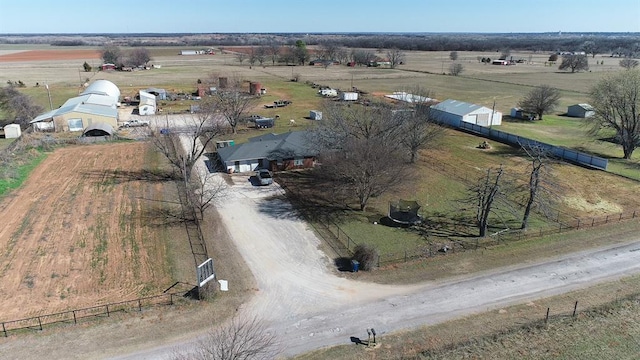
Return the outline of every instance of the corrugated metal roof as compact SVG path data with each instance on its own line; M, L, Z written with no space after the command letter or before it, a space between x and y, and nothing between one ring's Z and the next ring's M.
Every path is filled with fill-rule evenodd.
M73 106L80 103L99 105L103 106L107 106L115 108L116 107L116 103L112 97L108 96L101 95L95 94L87 94L76 97L68 99L61 107Z
M118 87L113 83L107 80L97 80L88 86L80 95L93 94L97 94L109 96L113 98L118 102L120 95L120 91Z
M593 111L594 109L590 104L583 103L574 105L572 106L578 106L584 109L585 110L589 111Z
M448 99L431 107L444 112L451 113L456 115L463 116L484 107L479 105L473 104L451 99Z
M30 122L31 123L39 122L50 119L56 116L60 116L72 112L77 112L96 115L117 118L118 116L118 110L115 108L100 105L90 104L76 103L56 109L40 115Z

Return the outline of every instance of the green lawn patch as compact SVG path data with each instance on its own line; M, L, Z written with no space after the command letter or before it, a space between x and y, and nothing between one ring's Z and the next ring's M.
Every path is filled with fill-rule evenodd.
M18 166L15 170L15 175L7 178L0 179L0 196L3 196L11 190L20 187L22 184L28 177L31 172L47 157L47 153L42 152L38 152L35 156L27 160L22 164Z

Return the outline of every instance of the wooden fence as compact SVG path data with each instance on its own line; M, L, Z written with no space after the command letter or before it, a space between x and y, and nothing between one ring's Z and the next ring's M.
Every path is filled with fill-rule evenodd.
M177 293L165 293L165 294L112 303L85 308L43 315L21 319L1 322L1 330L6 338L8 336L8 332L22 330L22 329L43 330L43 326L60 323L76 324L84 320L95 319L101 317L107 317L116 312L123 312L136 311L140 312L145 308L164 305L173 305L175 300L183 296Z

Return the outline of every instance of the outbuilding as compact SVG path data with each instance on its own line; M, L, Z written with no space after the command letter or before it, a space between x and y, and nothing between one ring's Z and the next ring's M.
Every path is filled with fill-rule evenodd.
M89 126L83 131L83 136L88 137L109 136L113 136L114 130L112 126L108 124L102 123L97 123Z
M138 108L139 115L154 115L156 112L156 96L151 93L144 91L140 90L139 92L140 102Z
M5 138L9 139L14 138L19 138L21 135L21 129L19 124L10 124L5 126L4 125Z
M358 100L358 93L356 92L341 92L340 95L340 99L344 101L354 101Z
M322 120L322 112L320 111L315 110L311 110L310 113L310 119L313 120Z
M577 104L569 106L568 105L567 116L568 116L580 118L585 118L590 117L595 115L595 111L593 107L591 105L584 103L580 104Z
M449 99L431 107L430 114L437 121L442 122L453 126L460 127L462 122L470 123L485 127L501 124L502 113L489 108L474 104L451 99Z

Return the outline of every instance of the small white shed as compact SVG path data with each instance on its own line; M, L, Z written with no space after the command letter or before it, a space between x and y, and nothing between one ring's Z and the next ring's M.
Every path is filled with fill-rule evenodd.
M310 113L310 119L313 120L322 120L322 112L320 111L315 110L311 110Z
M577 104L569 106L568 105L567 115L572 117L585 118L595 115L595 112L592 106L588 104L584 103L580 104Z
M20 125L16 124L11 124L4 126L5 138L9 139L12 138L19 138L21 135L21 130Z
M142 90L139 92L140 102L138 107L139 115L154 115L156 112L156 96L153 94Z
M344 101L354 101L358 100L358 93L356 92L344 92L340 93L340 99Z

